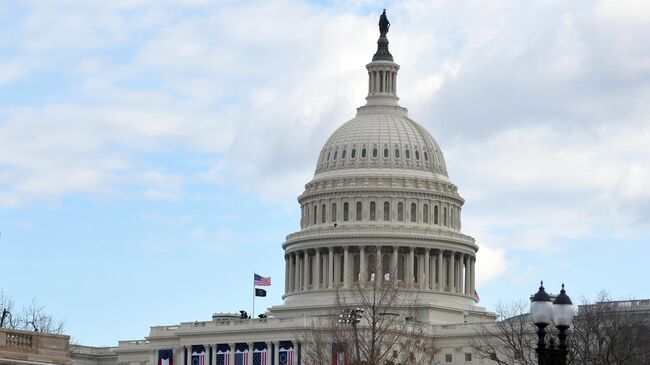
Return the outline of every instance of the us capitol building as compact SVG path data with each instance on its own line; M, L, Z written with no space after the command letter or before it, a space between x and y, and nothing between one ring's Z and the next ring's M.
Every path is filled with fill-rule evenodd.
M215 314L210 320L151 327L149 336L142 340L120 341L116 348L103 349L80 347L71 354L73 365L190 365L192 352L203 352L206 365L280 365L285 364L302 365L301 348L297 334L309 327L311 318L330 315L337 310L337 294L342 295L373 280L388 281L398 285L415 303L416 320L426 324L426 330L438 350L435 361L444 364L483 364L487 361L472 355L469 338L475 334L473 323L495 321L495 315L478 306L475 297L475 266L478 247L473 238L461 232L463 199L449 177L442 150L430 133L408 116L407 110L398 103L397 84L399 66L390 54L386 35L389 25L384 14L377 51L366 66L368 74L368 92L366 104L358 108L355 117L341 126L327 139L317 159L314 176L298 199L301 208L300 231L289 234L283 244L285 271L283 303L268 309L265 318L241 319L236 314ZM245 356L245 361L234 358L238 354Z

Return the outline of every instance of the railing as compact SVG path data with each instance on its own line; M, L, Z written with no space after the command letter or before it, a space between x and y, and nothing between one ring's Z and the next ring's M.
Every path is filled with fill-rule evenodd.
M31 349L33 341L32 340L32 335L30 334L11 332L6 332L6 340L5 347L16 347L24 349Z
M69 340L69 336L26 331L10 329L0 328L0 359L11 360L18 360L48 363L53 364L66 365L70 364Z

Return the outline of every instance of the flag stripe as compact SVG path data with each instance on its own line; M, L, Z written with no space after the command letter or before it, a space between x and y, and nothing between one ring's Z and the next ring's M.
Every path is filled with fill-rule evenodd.
M254 286L270 286L271 284L271 277L264 277L254 273Z

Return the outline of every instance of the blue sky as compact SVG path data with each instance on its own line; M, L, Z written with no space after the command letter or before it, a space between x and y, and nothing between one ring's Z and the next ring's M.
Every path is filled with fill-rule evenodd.
M606 289L615 298L650 297L647 284L650 228L650 38L650 9L645 1L549 1L540 3L439 1L184 1L22 1L0 7L0 128L0 288L21 306L36 298L55 317L66 321L66 330L79 344L115 345L118 340L146 337L149 326L207 319L215 312L250 309L252 272L273 276L268 298L258 299L257 310L281 303L284 264L281 247L284 237L300 228L296 198L313 174L317 154L329 135L364 103L367 63L375 50L377 18L383 7L389 8L391 51L401 66L398 87L401 104L436 137L445 154L450 176L464 198L463 231L475 237L480 246L477 267L481 304L492 310L497 303L528 298L542 278L553 292L564 282L575 301Z

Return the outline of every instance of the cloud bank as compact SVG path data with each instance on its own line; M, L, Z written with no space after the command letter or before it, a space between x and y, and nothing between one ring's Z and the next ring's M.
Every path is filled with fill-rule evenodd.
M145 1L25 2L0 14L7 25L0 36L5 48L0 57L0 206L9 207L75 195L178 201L186 198L195 179L239 184L266 201L292 203L312 174L318 153L329 134L351 117L364 100L366 80L364 66L375 52L377 9L367 2L334 2L327 5L305 2L174 2ZM588 1L543 3L406 1L389 5L391 51L401 66L398 89L403 105L409 108L411 116L427 127L443 146L452 179L466 199L464 230L477 238L482 247L479 276L486 284L505 272L512 252L561 250L565 240L594 237L647 237L650 207L650 38L650 6L645 1ZM199 167L185 167L192 160L204 161ZM168 162L169 155L176 156L177 163Z

